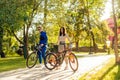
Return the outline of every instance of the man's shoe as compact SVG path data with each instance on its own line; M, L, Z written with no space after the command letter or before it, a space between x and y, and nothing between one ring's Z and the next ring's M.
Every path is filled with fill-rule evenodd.
M35 68L40 68L44 65L41 64L38 64L38 66L37 64Z

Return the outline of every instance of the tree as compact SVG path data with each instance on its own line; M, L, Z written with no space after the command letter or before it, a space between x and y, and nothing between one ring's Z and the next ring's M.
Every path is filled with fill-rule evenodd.
M117 32L117 25L115 12L114 5L114 0L112 0L112 7L113 13L114 25L114 32L115 36L114 45L115 56L116 60L115 59L116 63L120 63L118 52L118 40L117 35L118 37Z
M85 40L89 43L91 39L91 46L95 46L97 38L95 37L97 37L94 31L92 31L96 29L94 28L97 27L102 30L100 27L101 27L100 20L100 16L104 7L104 4L103 4L105 0L63 0L19 0L21 1L13 0L1 0L0 4L0 13L3 15L0 15L1 21L0 20L1 24L0 25L2 26L1 29L1 43L2 41L2 36L7 35L3 33L5 32L3 31L9 32L12 36L14 35L17 40L18 40L21 45L22 43L24 47L25 57L26 57L28 52L26 48L30 45L27 43L32 42L28 39L30 38L32 39L35 32L32 32L31 27L35 27L33 29L35 30L35 28L38 24L42 24L47 33L48 33L49 37L52 35L52 36L57 36L59 28L59 27L64 26L66 27L68 34L69 35L73 37L76 44L76 48L80 47L79 46L80 41ZM21 35L22 39L19 38L19 36L17 36L17 32L21 32ZM52 37L49 42L55 42L52 40L56 40L55 37L54 38ZM54 30L56 32L52 33L50 32L50 30ZM36 33L35 35L37 36Z
M16 1L18 0L13 0L5 1L7 0L2 0L0 3L1 5L2 3L1 8L1 13L2 15L0 16L1 18L1 30L2 28L1 32L6 30L4 30L4 29L8 30L6 31L13 34L11 35L14 35L16 39L21 43L19 44L23 44L24 46L24 48L25 56L24 56L26 59L27 55L28 39L28 32L30 28L33 21L34 16L37 14L39 6L40 5L42 1L38 0L40 1L36 0L24 0ZM19 39L17 35L16 34L17 31L21 30L22 28L23 30L23 41ZM2 34L1 39L1 43L3 38L3 36L2 38L3 34L2 32L1 36ZM1 49L2 51L2 48Z
M81 33L85 31L88 35L86 35L83 39L86 37L88 37L90 44L90 46L94 46L95 47L94 50L96 50L96 41L94 37L95 37L95 35L93 31L92 32L92 28L99 27L99 25L101 25L100 22L100 15L102 15L102 11L104 7L104 4L103 4L105 0L104 1L98 0L97 1L91 0L78 0L80 1L75 1L71 2L71 4L69 8L68 9L68 13L72 15L70 17L67 13L68 23L69 25L72 24L70 25L74 24L74 34L75 34L74 36L76 44L76 48L78 48L79 40L80 40L80 36L82 36L82 34ZM97 28L99 29L101 28Z

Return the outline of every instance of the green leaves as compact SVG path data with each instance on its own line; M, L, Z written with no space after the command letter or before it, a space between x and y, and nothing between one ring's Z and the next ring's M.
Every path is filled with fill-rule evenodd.
M49 37L53 36L57 36L58 30L59 32L59 27L64 26L68 29L67 30L68 35L75 37L75 39L80 40L80 37L85 38L88 36L89 28L87 17L88 17L88 12L90 16L89 17L91 28L93 28L93 33L96 35L95 31L99 29L101 30L103 29L99 27L100 21L100 17L104 8L104 2L107 0L1 0L0 3L0 28L1 26L3 30L9 29L8 30L16 32L23 31L23 25L25 28L25 39L29 33L29 29L32 27L35 27L41 23L42 23L46 30L49 34ZM52 38L51 42L55 42L52 40L57 40L54 38L54 39ZM95 30L94 31L95 27L98 27L98 29ZM35 22L36 25L32 24ZM22 32L21 34L23 34ZM32 34L34 34L33 32ZM55 31L52 31L53 30ZM52 33L53 32L55 33ZM37 34L36 35L37 37ZM97 36L98 38L98 35Z

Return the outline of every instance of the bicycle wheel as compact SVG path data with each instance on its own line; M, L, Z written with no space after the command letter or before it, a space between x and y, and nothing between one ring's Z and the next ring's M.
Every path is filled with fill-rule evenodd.
M50 70L54 69L56 67L57 63L57 58L55 54L53 53L48 53L46 56L45 63L44 63L46 68Z
M74 72L77 71L78 67L78 60L76 56L74 55L76 54L70 53L68 59L69 59L69 63L71 68Z
M32 52L27 58L26 62L26 66L29 68L31 68L35 66L37 62L38 58L38 56L36 52Z

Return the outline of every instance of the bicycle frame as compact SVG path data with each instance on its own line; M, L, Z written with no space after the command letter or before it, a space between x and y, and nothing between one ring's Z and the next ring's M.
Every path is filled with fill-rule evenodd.
M34 50L34 52L38 52L42 53L41 48L42 50L41 45L40 47L38 43L34 48L33 52ZM47 46L46 50L45 54L46 52L46 54L50 52L50 51Z
M58 52L57 55L58 59L57 60L59 65L61 65L63 62L66 56L66 54L69 54L67 52L72 50L68 49L61 52ZM61 55L63 59L62 60L61 62L59 58L60 57L61 57Z

